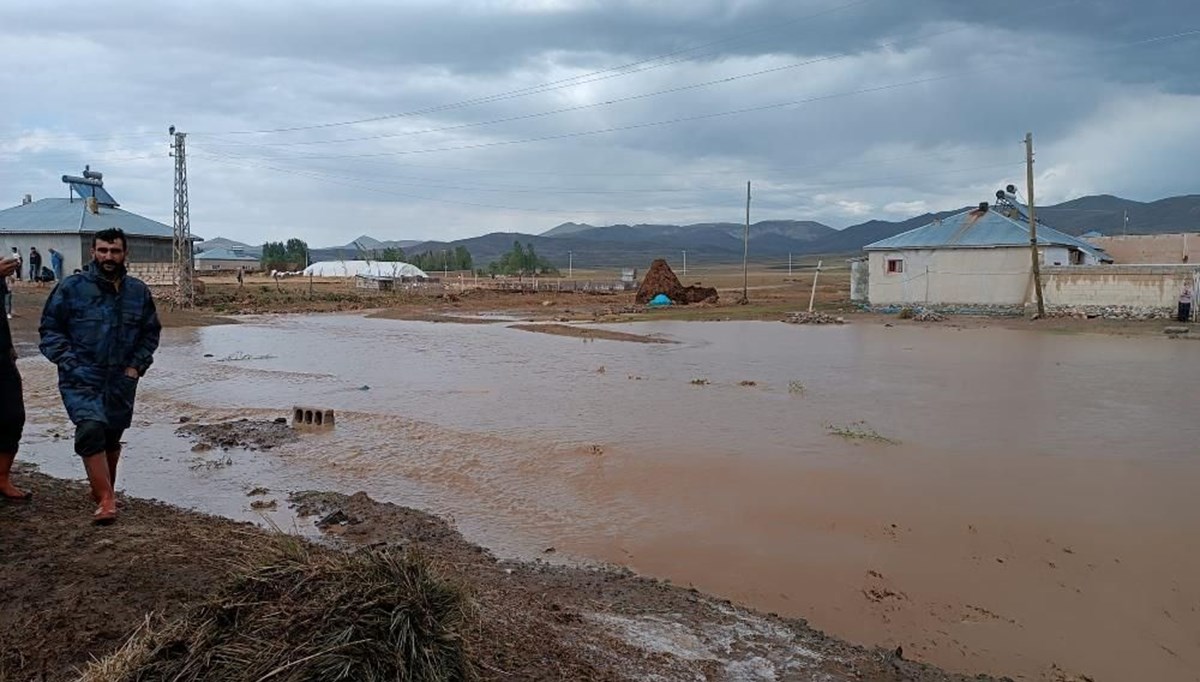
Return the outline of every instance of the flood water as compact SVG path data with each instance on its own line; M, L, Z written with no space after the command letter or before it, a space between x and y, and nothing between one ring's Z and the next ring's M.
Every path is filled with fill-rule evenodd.
M136 426L128 435L126 491L231 516L250 519L248 488L365 490L373 497L448 515L468 537L507 555L619 563L767 610L806 618L816 627L858 642L904 648L907 656L956 670L1052 680L1053 667L1098 679L1200 680L1200 497L1199 344L1187 341L873 324L812 327L763 322L643 323L609 327L620 331L667 336L677 344L644 344L543 335L506 327L366 319L360 316L256 317L246 324L167 331L153 372L143 381ZM172 430L180 415L206 420L287 415L296 403L338 410L337 431L265 453L231 453L229 466L212 466L222 453L195 454ZM23 456L54 474L80 476L68 440L55 441L51 431L67 432L47 362L23 359L32 419Z

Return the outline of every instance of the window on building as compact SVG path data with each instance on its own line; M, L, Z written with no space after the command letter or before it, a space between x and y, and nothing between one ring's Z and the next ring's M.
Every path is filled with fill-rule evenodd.
M1084 253L1081 251L1070 251L1070 264L1075 265L1080 265L1084 264Z
M904 264L903 259L895 258L896 259L890 258L887 261L887 274L896 274L903 273L904 269Z

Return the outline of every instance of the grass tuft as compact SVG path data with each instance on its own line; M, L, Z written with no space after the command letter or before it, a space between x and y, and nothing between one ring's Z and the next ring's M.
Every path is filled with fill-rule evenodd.
M299 682L303 680L342 680L422 682L457 682L476 678L462 639L471 617L470 601L462 587L441 577L419 553L391 548L370 548L351 553L336 553L312 548L295 539L283 537L236 572L228 584L207 601L173 622L150 617L116 653L90 664L80 677L81 682L134 682L142 680L173 680L195 682L202 680Z

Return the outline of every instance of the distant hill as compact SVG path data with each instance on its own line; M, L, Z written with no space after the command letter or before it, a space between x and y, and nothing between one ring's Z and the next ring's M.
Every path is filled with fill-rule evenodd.
M1167 198L1151 202L1139 202L1109 195L1099 195L1083 197L1055 205L1036 208L1040 220L1053 227L1069 234L1077 235L1094 230L1106 235L1121 235L1124 230L1124 215L1127 210L1129 219L1128 234L1147 234L1170 233L1200 230L1200 195L1195 194Z
M745 226L732 223L704 223L692 225L627 225L597 226L570 224L571 229L557 232L558 236L496 233L450 242L428 242L411 247L411 252L438 251L463 246L469 250L477 264L485 265L511 250L515 241L532 245L537 253L564 268L571 260L576 267L587 268L643 267L656 257L682 258L682 251L687 250L689 262L723 263L741 261L743 249L742 234ZM833 228L811 221L785 221L755 222L750 229L750 250L756 257L765 254L809 253L808 244L837 232Z
M545 237L559 237L595 228L592 225L567 222L550 229L538 235Z
M573 223L563 223L540 236L560 238L566 236L597 241L624 241L653 242L663 240L677 241L685 240L693 244L728 245L730 240L741 242L744 225L735 223L703 223L686 225L652 224L597 226ZM766 235L777 235L800 241L812 241L837 232L833 228L815 221L773 220L754 223L751 227L751 239Z
M498 232L450 242L401 240L384 242L365 234L345 245L310 249L313 260L343 260L356 258L360 247L376 250L397 246L412 254L466 246L480 268L511 250L514 241L532 245L538 253L565 269L570 258L578 268L644 267L654 258L681 259L684 249L690 264L741 262L743 225L735 223L700 223L688 225L652 224L598 226L568 221L538 235L510 232ZM1108 195L1084 197L1037 209L1041 222L1075 236L1093 230L1109 235L1122 233L1125 211L1129 214L1128 234L1200 231L1200 195L1177 196L1152 202L1139 202ZM766 260L785 261L789 255L848 255L860 253L863 246L970 208L927 213L900 221L870 220L838 231L813 220L770 220L753 223L750 230L750 259L761 262ZM204 248L239 245L256 254L261 249L220 238L202 243Z
M805 254L856 254L866 245L925 225L935 220L961 212L966 208L936 213L927 213L899 222L872 220L845 228L810 244Z
M1152 202L1140 202L1107 195L1096 195L1076 199L1058 204L1036 207L1039 222L1069 234L1080 235L1093 230L1106 235L1122 235L1125 211L1129 215L1128 234L1153 234L1200 230L1200 195L1188 195L1168 198ZM964 207L956 210L924 214L907 220L894 222L874 220L848 227L811 244L809 253L855 253L866 245L924 225L936 219L946 217L970 208Z
M412 247L421 243L419 240L394 240L382 241L367 235L362 235L344 245L321 247L314 247L310 245L309 252L311 262L347 260L357 260L362 252L372 252L379 253L388 248L402 248L407 254Z

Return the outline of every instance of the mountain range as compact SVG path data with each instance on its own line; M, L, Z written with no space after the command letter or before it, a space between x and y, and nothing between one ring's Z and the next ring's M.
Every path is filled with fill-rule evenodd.
M406 240L380 241L365 234L345 245L310 249L312 261L354 259L360 251L378 251L399 246L407 253L436 252L465 246L479 267L499 258L517 241L533 247L538 254L565 269L570 261L575 267L588 268L643 266L658 256L674 261L686 250L689 263L733 263L742 261L744 225L733 223L702 223L687 225L646 224L597 226L569 221L536 235L512 232L497 232L449 242ZM1088 196L1037 209L1039 221L1072 235L1095 231L1106 235L1167 233L1200 230L1200 193L1143 203L1109 195ZM955 210L924 214L900 221L872 220L838 230L818 222L799 220L770 220L753 223L749 231L749 253L752 261L782 260L795 256L859 254L863 246L971 208L965 207ZM221 238L205 241L200 249L241 247L248 253L258 253L262 249Z

